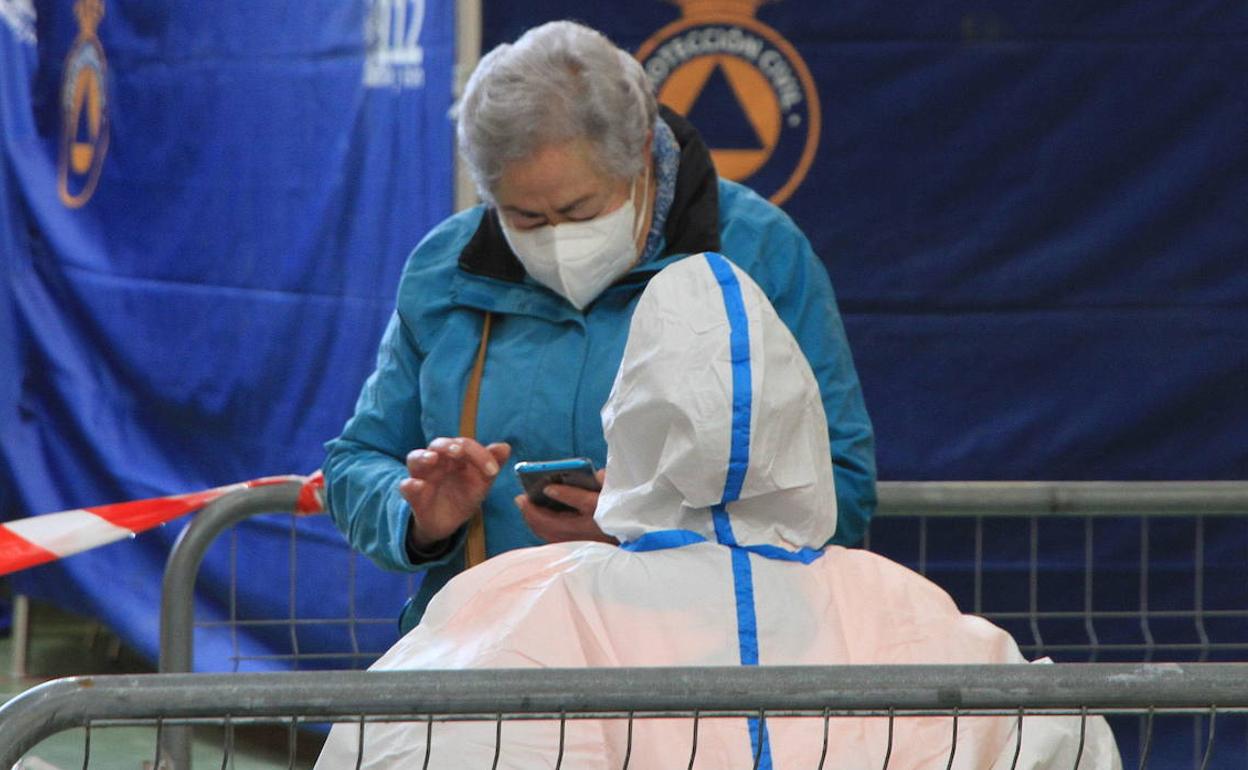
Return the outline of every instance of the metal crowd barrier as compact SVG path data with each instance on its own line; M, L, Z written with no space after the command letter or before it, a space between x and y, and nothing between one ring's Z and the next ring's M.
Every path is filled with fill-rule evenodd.
M1139 715L1148 729L1138 768L1163 751L1154 739L1153 722L1169 715L1200 715L1207 723L1207 741L1192 759L1199 768L1244 766L1243 745L1230 749L1214 738L1225 733L1225 722L1248 716L1248 664L1057 664L1050 666L844 666L359 672L355 671L185 675L161 674L64 678L33 688L0 708L0 767L10 768L43 739L65 729L85 728L84 767L89 766L91 732L118 725L154 724L157 742L163 727L209 723L233 726L264 723L283 725L290 735L289 767L294 767L299 725L324 721L410 721L427 724L428 753L438 753L436 723L479 719L495 722L495 762L507 750L505 721L543 719L559 722L559 742L550 746L551 766L562 764L564 725L572 719L628 720L681 717L691 722L691 746L671 747L674 768L696 755L698 720L747 717L766 721L799 717L824 719L825 731L828 720L854 716L893 720L919 716L949 716L949 762L957 750L959 718L994 715L1019 721L1049 715ZM232 744L223 745L221 767L232 767ZM884 766L894 746L890 728ZM624 768L634 744L630 728ZM163 761L153 745L154 767Z
M1248 660L1248 602L1243 601L1245 548L1248 543L1248 482L904 482L880 485L880 510L863 544L928 576L952 594L961 609L988 618L1012 633L1028 657L1050 656L1061 662L1184 660Z
M355 611L356 580L363 571L380 571L364 557L351 551L347 556L347 568L341 582L347 598L346 617L313 616L300 618L295 608L298 579L296 552L300 541L295 510L301 484L293 482L238 491L214 501L193 517L180 534L167 560L162 589L159 671L169 673L193 671L195 627L228 627L234 640L231 661L236 671L240 663L259 661L264 664L305 664L312 668L343 667L364 668L376 659L388 646L371 647L361 644L357 628L378 626L397 631L397 609L404 597L414 592L414 578L407 578L407 592L395 600L396 611L383 617L361 617ZM235 526L262 514L289 512L290 569L288 574L289 612L284 618L241 618L235 596L239 579ZM195 584L208 550L227 532L231 532L228 618L224 620L196 622L194 615ZM237 642L238 631L284 629L290 652L250 656L240 651ZM313 626L345 627L349 648L334 652L301 652L298 632Z
M1248 658L1248 602L1207 602L1208 545L1221 542L1248 543L1248 482L880 482L880 506L864 546L917 569L951 592L963 610L986 616L1013 633L1028 656L1049 655L1060 661L1187 659L1199 661ZM195 580L208 547L231 527L257 514L294 510L299 483L239 491L216 501L194 517L179 537L166 566L162 603L160 672L192 671ZM245 619L237 617L232 603L228 620L197 625L227 625L235 632L251 627L288 630L291 651L266 658L318 667L345 662L363 668L385 650L361 647L353 630L364 625L394 627L395 617L360 618L348 602L348 618L297 618L295 610L297 529L291 516L290 614L285 618ZM300 653L296 632L315 623L350 627L351 648L334 655ZM1117 575L1097 551L1106 531L1116 528L1119 541L1125 521L1137 551L1119 559L1132 573ZM1052 530L1064 532L1056 570L1068 579L1047 582L1043 565ZM1171 548L1181 539L1186 544L1181 565L1159 563L1149 555L1161 544ZM1183 604L1159 606L1153 595L1180 582L1187 588ZM354 554L343 582L350 599L358 571L377 569ZM948 565L947 551L964 549L960 564ZM234 665L247 658L234 649ZM231 574L231 596L239 578Z

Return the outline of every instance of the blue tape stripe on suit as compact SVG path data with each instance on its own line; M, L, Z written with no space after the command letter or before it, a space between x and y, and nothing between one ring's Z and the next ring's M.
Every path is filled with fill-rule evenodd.
M748 320L739 282L731 266L722 255L707 252L705 257L720 287L729 324L732 368L733 398L730 455L723 496L712 512L717 538L721 544L731 546L741 665L758 665L759 653L752 571L749 552L738 548L726 505L739 498L749 460L752 383ZM749 729L752 753L760 755L759 768L770 770L772 766L767 729L758 720L749 719Z
M706 538L700 534L689 530L673 529L671 530L654 531L646 533L636 540L622 543L620 547L624 550L635 552L645 552L678 548L697 543L706 542Z
M720 286L730 327L730 349L732 365L733 398L730 455L722 503L727 504L739 498L749 460L752 386L748 319L739 282L728 261L719 254L707 253L705 256Z
M620 549L632 552L647 552L678 548L707 541L706 537L694 531L682 529L649 531L635 540L622 543ZM825 554L824 550L805 547L795 551L790 551L775 545L762 544L749 546L732 546L738 549L770 559L810 564Z

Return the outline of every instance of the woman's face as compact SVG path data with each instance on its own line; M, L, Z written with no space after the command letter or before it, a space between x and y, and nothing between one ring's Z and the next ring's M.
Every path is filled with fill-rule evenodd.
M548 225L590 220L618 209L629 197L632 179L608 176L595 161L595 153L587 141L582 139L571 142L548 145L527 159L513 162L505 168L494 194L500 213L515 230L526 230Z

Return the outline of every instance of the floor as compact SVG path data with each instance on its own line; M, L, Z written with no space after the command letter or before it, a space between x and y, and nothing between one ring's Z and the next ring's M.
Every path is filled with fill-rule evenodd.
M30 605L30 639L25 670L21 676L13 673L13 641L10 634L0 640L0 701L4 701L44 681L69 675L151 672L152 666L127 648L107 629L88 619L72 616L48 606ZM64 770L86 768L97 770L151 770L155 759L155 727L110 727L91 730L89 761L84 762L87 734L81 729L63 732L46 740L30 752L19 767L29 770ZM196 728L192 759L195 768L235 768L239 770L263 770L292 767L288 751L288 734L283 730L249 728L236 732L227 758L225 734L220 728ZM315 734L300 733L294 768L311 768L323 738Z

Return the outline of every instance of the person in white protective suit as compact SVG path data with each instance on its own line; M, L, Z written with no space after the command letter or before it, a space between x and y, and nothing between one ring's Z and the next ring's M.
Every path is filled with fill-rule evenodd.
M811 664L1026 663L1009 635L983 619L961 614L946 593L923 577L878 555L827 544L837 524L827 425L815 379L800 349L755 282L720 255L704 253L676 262L653 278L636 308L623 360L602 417L609 450L605 486L595 515L600 527L622 544L563 543L505 553L453 579L433 600L422 622L373 665L374 670L545 667L704 666ZM697 768L750 768L761 741L760 768L817 767L823 744L823 719L734 719L704 719L698 727ZM832 718L825 767L845 770L880 768L889 749L887 718ZM946 767L953 732L951 717L897 718L888 766L894 770ZM1014 758L1016 720L1012 717L960 718L953 768L1009 768ZM620 768L628 745L625 720L568 720L562 767ZM1080 749L1080 720L1075 717L1025 718L1018 768L1071 768ZM495 723L438 722L433 729L430 768L491 767L495 753ZM420 767L426 758L426 725L422 722L366 724L362 767L374 770ZM690 720L636 720L628 766L639 769L684 767L691 750ZM499 768L548 768L557 762L558 722L507 722L502 732ZM1122 767L1113 738L1103 718L1089 718L1079 768L1106 770ZM316 768L354 768L359 748L358 726L344 723L333 728Z

